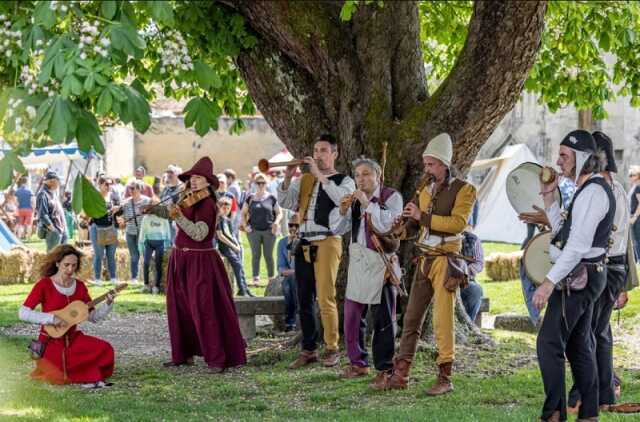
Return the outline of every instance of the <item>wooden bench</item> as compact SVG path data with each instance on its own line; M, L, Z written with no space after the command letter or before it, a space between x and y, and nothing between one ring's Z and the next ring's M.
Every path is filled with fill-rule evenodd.
M489 298L483 296L479 312L478 313L474 322L478 327L482 328L482 314L485 312L489 312L490 308L490 302Z
M235 297L234 300L239 320L240 327L243 337L247 340L253 339L256 335L256 315L285 315L286 311L284 297L282 296L269 296L265 297Z

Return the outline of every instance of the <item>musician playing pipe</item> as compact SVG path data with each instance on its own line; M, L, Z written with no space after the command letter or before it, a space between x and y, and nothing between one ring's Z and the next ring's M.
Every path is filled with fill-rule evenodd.
M220 255L213 247L217 209L214 193L219 183L213 172L213 162L207 157L203 157L189 170L179 175L179 179L186 183L188 191L194 194L184 196L201 198L189 203L182 198L177 205L163 206L153 206L146 211L165 218L170 217L174 219L178 228L175 244L170 256L167 274L167 315L171 345L171 361L164 363L166 367L193 365L194 356L203 356L210 373L219 373L227 369L246 364L246 345L241 334L230 284Z
M112 384L105 382L114 372L114 351L111 345L104 340L83 334L76 326L69 327L68 331L60 338L49 337L44 329L46 325L61 327L67 327L67 322L52 313L65 307L73 301L92 302L87 288L83 282L75 278L80 267L83 254L71 245L58 245L47 255L41 269L42 278L35 284L19 311L19 316L22 321L40 325L41 329L38 340L45 350L38 353L42 356L36 360L36 367L31 374L32 378L56 384L80 383L87 388L101 388ZM112 309L114 297L109 293L106 304L90 310L88 321L96 323L104 318ZM42 311L34 310L40 304Z
M454 355L454 309L459 279L449 276L450 265L456 261L446 254L460 253L462 245L462 233L466 227L476 196L476 191L473 186L453 176L451 168L452 152L452 140L448 134L442 133L429 142L423 154L423 159L425 175L431 176L435 182L419 193L418 204L411 202L404 207L403 216L408 219L405 236L409 238L417 232L417 244L422 245L433 252L427 252L420 257L411 288L408 306L404 315L402 335L399 352L395 359L392 373L385 382L372 387L379 390L393 388L407 388L410 367L414 357L428 306L433 298L433 324L438 352L437 362L438 368L438 377L436 382L426 393L430 396L444 394L453 390L451 378Z
M379 233L386 233L391 229L395 219L401 216L403 204L402 196L396 190L381 185L382 170L379 164L372 159L362 158L354 161L355 177L357 190L351 195L346 195L340 203L340 207L333 210L330 216L330 227L333 232L341 234L351 230L351 243L349 249L349 270L344 305L344 337L350 364L343 373L344 378L353 378L369 374L369 364L366 344L367 314L369 307L373 315L373 339L372 344L374 365L378 373L373 383L382 382L389 374L393 366L396 310L396 288L389 280L384 260L375 248L372 229ZM394 252L385 256L399 279L401 270Z
M351 178L336 171L334 165L338 156L337 143L332 135L322 134L314 144L313 158L306 156L305 160L311 171L292 181L297 165L288 165L284 180L278 188L278 204L283 208L298 211L300 222L300 240L295 252L295 274L298 286L299 311L302 330L302 350L297 359L290 365L290 369L296 369L317 361L318 331L314 309L314 300L317 296L324 333L325 351L322 364L329 367L339 364L338 342L339 338L338 325L338 314L335 296L337 272L342 253L342 239L329 229L329 216L332 210L338 206L342 198L356 189Z

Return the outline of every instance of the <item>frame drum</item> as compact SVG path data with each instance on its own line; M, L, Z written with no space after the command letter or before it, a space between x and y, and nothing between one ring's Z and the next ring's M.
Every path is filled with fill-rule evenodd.
M542 166L536 163L530 162L526 162L519 165L508 174L506 182L506 194L511 205L518 215L524 212L534 212L533 204L534 205L544 210L544 203L540 191L540 177L542 170ZM559 203L561 199L559 187L556 192L556 199Z
M531 239L525 248L522 259L523 259L525 273L532 282L537 286L543 282L547 274L551 268L552 264L549 254L549 248L551 240L551 231L546 231L538 234Z

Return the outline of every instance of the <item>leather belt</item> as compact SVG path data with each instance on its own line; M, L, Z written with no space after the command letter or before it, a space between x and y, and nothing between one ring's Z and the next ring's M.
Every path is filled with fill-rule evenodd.
M190 251L197 252L204 252L213 251L216 249L214 248L205 248L203 249L183 247L176 247L177 250L184 252L192 252Z

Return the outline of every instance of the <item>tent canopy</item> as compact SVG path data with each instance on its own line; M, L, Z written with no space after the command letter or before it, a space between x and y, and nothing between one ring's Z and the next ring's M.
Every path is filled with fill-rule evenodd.
M26 167L45 167L55 163L66 162L73 160L82 159L99 156L93 151L88 153L82 152L75 143L73 143L66 145L56 145L39 148L33 148L29 154L19 156ZM10 148L0 149L0 156L9 151L10 151Z
M290 161L294 159L293 155L289 152L287 148L283 148L282 150L273 156L267 161L272 162L283 162ZM286 167L282 166L280 167L270 167L269 171L284 171Z
M0 220L0 252L5 252L9 250L15 246L22 246L21 242L2 220Z
M535 156L526 145L520 144L508 146L500 157L476 161L472 166L471 171L490 169L477 192L477 199L479 203L479 220L474 232L482 240L515 243L520 243L526 238L526 225L519 220L516 213L509 203L506 192L506 182L508 174L516 167L525 162L538 162Z

